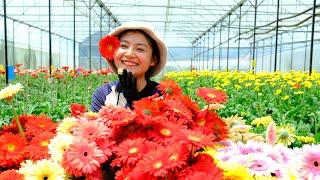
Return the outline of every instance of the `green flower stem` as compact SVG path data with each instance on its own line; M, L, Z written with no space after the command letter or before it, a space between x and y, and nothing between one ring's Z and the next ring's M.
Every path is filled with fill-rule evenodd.
M15 107L13 103L13 100L10 101L10 102L12 106L14 117L13 117L15 120L18 127L19 132L20 136L23 136L21 137L25 138L25 135L23 130L19 119L17 113L15 109Z

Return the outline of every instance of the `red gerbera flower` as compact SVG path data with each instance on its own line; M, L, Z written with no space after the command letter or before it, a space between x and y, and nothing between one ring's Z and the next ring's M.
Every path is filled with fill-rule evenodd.
M187 144L191 144L195 146L196 148L200 148L204 146L212 146L213 144L214 139L214 135L212 134L205 134L201 131L191 130L182 130L182 135L180 136L181 140L187 142Z
M177 123L180 125L190 125L188 124L192 123L192 114L190 110L182 103L179 101L169 99L165 101L165 105L163 106L161 111L166 112L166 116L167 116L169 120L172 119L177 119ZM169 118L173 116L174 118Z
M136 116L134 112L130 110L123 107L107 106L103 106L101 110L99 112L99 116L107 123L109 123L111 121L112 126L120 127L128 124L134 120L135 116Z
M99 41L99 46L100 54L105 58L110 61L114 59L114 55L115 51L119 48L120 44L120 42L117 38L113 36L107 35Z
M210 155L201 153L197 155L194 162L196 162L195 163L185 169L178 175L179 177L185 179L183 178L189 177L197 173L198 172L202 172L208 175L206 176L209 177L214 177L215 180L218 180L223 179L223 171L216 166L214 160Z
M212 134L212 133L216 136L215 140L220 140L225 139L228 135L228 128L224 121L220 118L216 112L205 109L197 114L197 118L195 120L194 128L202 129L202 131L206 134Z
M149 133L149 137L151 137L154 141L164 143L175 141L179 136L177 135L180 131L182 129L186 129L186 126L182 126L172 122L158 122L160 123L155 123L153 126L154 129L150 132Z
M0 173L0 180L23 180L24 178L24 176L16 171L16 170L11 169L11 170L4 171Z
M51 118L48 117L44 115L40 115L42 116L33 116L33 118L26 123L26 133L29 138L37 135L43 132L55 132L56 126L57 126L56 123L52 122Z
M5 134L0 136L0 167L6 167L4 168L12 167L19 164L21 162L25 159L25 153L26 155L25 148L26 144L27 146L27 141L19 135L15 135L11 133L7 133Z
M86 106L81 104L74 103L70 105L70 107L71 115L75 117L83 115L83 113L85 113L87 111Z
M192 113L195 114L200 110L199 106L197 102L192 100L189 96L181 94L182 95L177 95L172 98L181 102L190 110L191 110Z
M181 88L175 81L171 80L167 80L160 82L160 84L158 85L158 89L164 94L162 95L169 96L175 95L182 94L182 90Z
M149 116L155 116L159 114L160 113L161 101L154 100L150 98L143 98L143 99L136 101L133 102L133 106L135 111L138 115Z
M32 160L38 160L45 159L49 158L48 150L48 146L50 142L50 139L54 137L55 135L54 133L48 132L44 132L34 137L30 142L30 143L26 149L28 158L29 158Z
M146 139L144 138L137 138L132 140L130 139L126 140L123 142L117 147L114 150L117 157L112 163L113 166L127 167L131 167L135 165L142 157L148 150L146 144L145 146Z
M158 147L156 150L151 150L146 154L144 155L143 159L142 159L138 162L134 171L136 171L143 174L146 173L150 175L156 176L159 177L164 177L168 175L170 170L170 155L172 155L168 153L167 149Z
M203 98L206 102L210 104L211 103L225 103L227 100L227 96L225 92L221 90L216 90L216 89L201 87L203 88L198 88L197 93L197 95Z

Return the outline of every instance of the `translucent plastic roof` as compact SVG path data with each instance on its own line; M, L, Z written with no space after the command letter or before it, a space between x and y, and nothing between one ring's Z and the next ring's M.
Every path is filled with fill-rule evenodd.
M222 31L223 40L227 38L228 27L230 31L229 39L235 37L239 34L239 20L240 14L239 5L242 4L241 25L241 38L246 39L252 38L253 33L255 5L255 0L90 0L76 0L76 41L81 42L88 38L91 30L91 35L99 32L101 27L104 34L119 24L129 21L145 21L155 26L156 30L164 39L170 47L185 46L190 46L198 39L204 36L215 27L215 31ZM44 30L48 31L48 1L42 0L7 0L7 16L18 22L27 23L26 27L38 27ZM51 0L52 12L52 31L55 35L71 39L73 39L73 0ZM279 18L285 18L291 16L298 15L296 17L288 19L283 19L280 24L282 26L279 31L284 31L298 27L297 22L302 22L309 16L312 11L307 11L299 15L303 11L312 8L313 4L313 0L288 0L281 1ZM275 31L275 24L277 8L277 1L273 0L259 0L257 6L257 26L256 33L263 34L267 36L274 35ZM91 26L89 29L89 9L91 9ZM3 1L1 1L1 7L0 12L3 17ZM15 22L15 28L22 25ZM34 32L34 30L28 30L28 34ZM230 13L230 24L228 15ZM319 7L316 12L319 14ZM261 34L259 39L264 37ZM102 25L100 27L100 21L102 21Z
M121 23L129 21L145 21L155 26L156 30L165 40L169 46L191 46L191 42L196 39L199 35L205 31L216 21L225 15L232 7L236 5L239 1L233 0L158 0L104 0L105 5L110 8L111 12L118 18Z

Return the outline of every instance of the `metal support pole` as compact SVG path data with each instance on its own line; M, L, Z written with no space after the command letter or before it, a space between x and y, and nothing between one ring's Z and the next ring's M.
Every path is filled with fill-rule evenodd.
M89 0L89 68L90 72L92 69L92 65L91 52L91 7L92 9L91 4L91 0Z
M257 0L255 0L255 3L254 10L255 8L254 13L254 26L253 39L253 43L252 56L252 60L255 61L255 49L256 33L256 29L257 13L257 9L258 3L257 5ZM252 66L252 70L254 73L254 68L256 67Z
M279 24L278 25L279 21L279 14L280 0L277 0L277 14L276 29L276 35L275 50L275 58L274 73L277 69L277 54L278 38L278 32L279 26L278 28Z
M59 64L58 62L59 69L61 66L61 44L60 40L61 40L60 36L58 36L59 38Z
M204 70L204 66L205 62L204 63L205 59L205 41L206 43L205 39L206 41L205 36L203 36L203 40L202 49L202 70Z
M307 25L307 30L305 44L305 55L304 59L305 57L304 62L303 71L306 71L306 67L307 57L307 50L308 42L307 44L308 36L308 27Z
M193 66L192 62L194 57L194 44L192 44L192 55L191 60L190 64L191 62L190 67L190 71L192 71L192 64Z
M228 28L227 43L227 73L229 70L229 42L230 28L230 18L231 14L229 14L228 19Z
M239 72L240 62L240 48L241 34L241 17L242 15L241 14L242 10L241 12L242 5L241 3L240 8L239 19L239 23L238 32L239 30L238 37L238 56L237 69Z
M100 40L102 37L102 17L103 19L102 14L102 5L100 5ZM101 70L102 68L102 57L100 54L99 59L99 66Z
M314 40L314 36L315 20L315 14L316 4L316 0L314 0L313 8L312 21L311 39L310 54L309 70L309 74L310 76L312 72L313 58L313 52Z
M51 35L52 37L51 32L51 0L49 0L49 72L50 78L52 73L52 67L51 69L52 63L52 39Z
M73 68L75 71L76 67L76 42L75 44L76 40L75 37L76 39L76 2L77 1L73 0Z
M283 41L282 37L283 39L283 35L281 32L280 36L280 40L279 51L279 71L281 71L282 67L281 69L282 65L282 39Z
M31 53L30 38L30 34L31 34L30 30L30 26L28 26L28 68L31 69Z
M262 57L262 66L261 70L263 71L264 67L264 60L265 46L265 39L263 39L263 44Z
M215 25L213 28L213 38L211 39L213 39L212 54L212 66L211 70L214 70L214 65L215 51Z
M42 47L42 30L40 30L40 37L41 35L40 42L40 56L41 54L40 61L40 66L42 69L43 65L43 57L41 56L43 56L42 52L43 54L42 50L43 52Z
M4 16L4 34L5 38L4 42L5 46L4 48L5 54L5 59L6 75L6 83L8 86L9 81L8 76L8 51L7 47L8 49L7 40L7 23L6 8L6 0L3 0Z
M15 61L15 37L14 39L15 36L14 31L15 33L14 24L15 21L11 21L13 22L13 27L12 31L13 29L13 34L12 39L13 37L12 44L12 57L13 59L12 58L13 65L16 64Z
M291 41L292 39L291 46L291 57L290 66L290 70L292 70L293 66L293 43L294 31L292 32L292 36Z
M270 54L270 64L269 71L272 72L272 54L273 40L273 35L271 38Z
M205 69L209 70L209 58L210 46L209 48L210 42L210 31L208 31L208 35L207 33L208 37L208 40L207 38L208 43L207 46L208 44L207 49L207 68Z
M222 21L220 24L220 36L219 49L219 70L221 70L221 51L222 53L221 44L221 39L222 25Z

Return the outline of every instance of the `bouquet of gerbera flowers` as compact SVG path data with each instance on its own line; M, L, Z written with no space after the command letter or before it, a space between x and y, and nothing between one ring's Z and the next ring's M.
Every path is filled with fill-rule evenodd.
M26 132L28 137L32 138L29 144L42 144L50 137L50 143L46 147L45 153L32 153L21 157L15 156L14 160L7 160L7 164L14 168L19 168L18 172L31 179L37 177L61 179L68 177L84 177L88 179L104 179L111 176L117 179L160 179L164 178L177 179L198 179L203 178L222 179L223 171L217 167L212 157L201 152L205 147L214 146L216 142L228 137L228 128L218 115L216 111L208 108L201 110L198 104L187 96L183 95L180 87L171 80L160 83L159 88L163 96L156 95L133 102L134 110L127 109L122 107L106 106L101 109L99 113L85 112L84 108L79 105L71 105L72 116L64 119L52 130L39 134L42 126L49 127L44 123L22 123L30 131ZM30 146L31 152L38 152L36 147ZM16 140L22 143L28 144L24 141ZM205 92L202 96L209 96ZM4 174L12 174L11 171Z
M138 179L179 178L183 179L188 178L212 177L214 179L221 179L223 174L221 170L215 166L213 158L200 152L206 146L213 146L216 142L226 138L228 131L226 124L223 122L215 111L201 110L196 102L192 101L188 96L183 95L180 87L172 81L164 81L158 86L163 95L160 97L156 95L134 102L134 111L120 107L106 106L101 109L98 114L89 116L86 114L76 117L74 123L70 123L70 118L62 121L58 127L57 136L51 141L54 142L61 136L70 136L71 142L62 154L57 159L65 170L67 174L79 177L84 176L89 179L95 177L102 177L115 173L115 179ZM67 129L72 129L71 134ZM60 132L59 128L65 131Z

